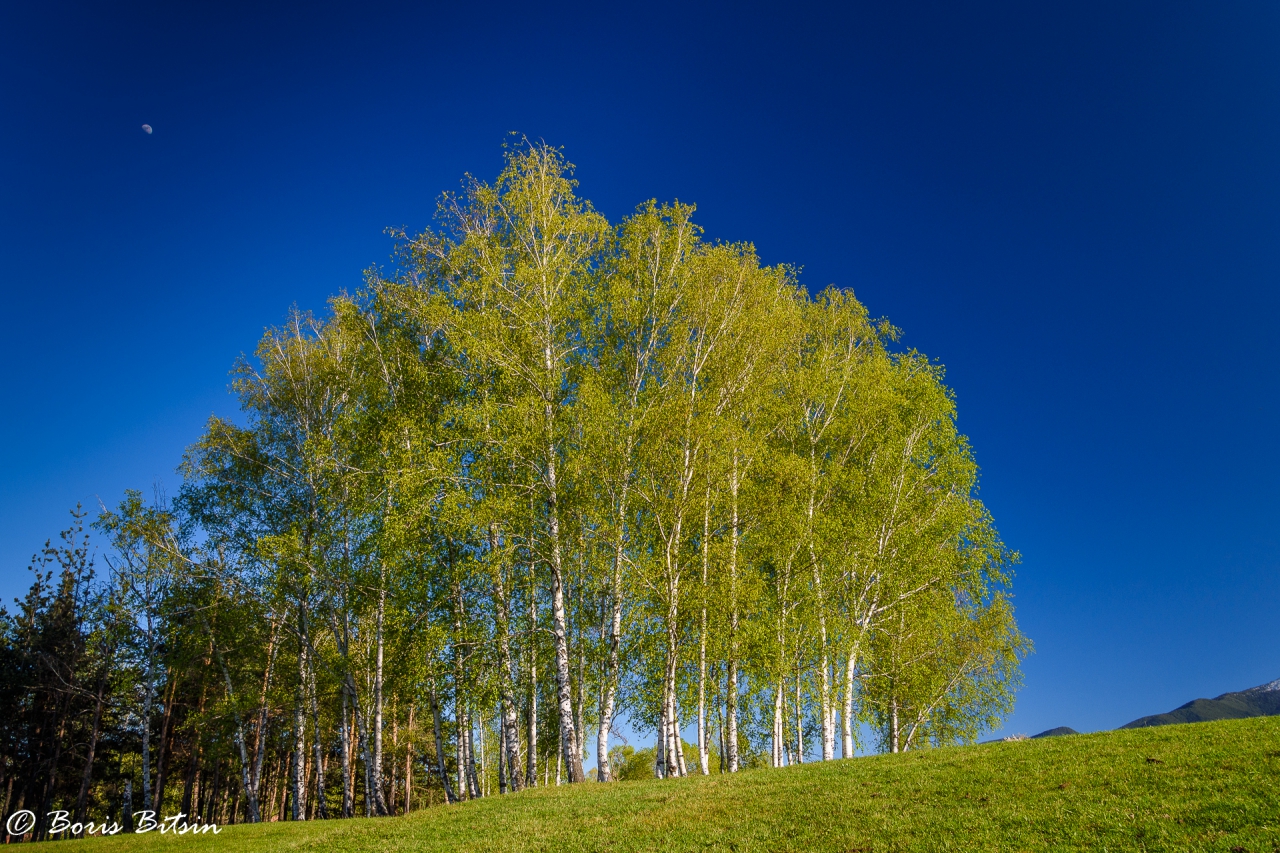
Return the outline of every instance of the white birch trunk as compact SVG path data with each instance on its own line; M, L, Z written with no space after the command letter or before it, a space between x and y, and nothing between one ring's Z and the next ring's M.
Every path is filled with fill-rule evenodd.
M702 541L702 597L700 614L697 730L699 761L701 775L709 775L709 756L707 726L706 691L707 675L707 636L708 632L707 591L709 568L710 510L711 489L709 482L704 507L704 527Z
M731 481L731 529L729 563L730 625L728 672L726 690L727 720L726 724L728 741L727 752L728 771L735 774L739 769L738 730L739 665L738 654L739 611L737 582L738 578L737 564L738 544L740 533L738 495L738 452L735 446L733 454L733 463Z
M486 776L484 770L484 716L481 712L476 718L476 738L477 742L475 755L471 763L471 784L475 786L477 798L488 794L485 789Z
M371 759L368 733L369 717L367 710L360 702L354 679L349 669L345 675L345 689L351 699L353 707L353 716L356 725L357 747L360 759L363 764L366 782L365 791L365 811L367 816L372 814L371 792L372 788L370 775Z
M467 771L468 760L468 735L469 725L465 711L462 707L460 698L455 700L455 725L456 783L460 800L472 799Z
M527 725L527 740L528 744L526 778L530 787L535 787L537 779L537 669L536 633L538 623L534 566L531 558L529 569L529 683Z
M826 619L821 576L814 550L811 543L810 550L813 566L813 578L817 602L820 646L819 655L820 676L819 687L820 693L821 737L822 761L834 760L835 732L834 711L832 697L831 670Z
M586 654L581 627L579 626L576 645L577 663L577 676L573 690L574 699L573 703L574 711L574 757L580 764L583 760L585 753L585 740L586 736L584 719L585 711ZM579 591L579 614L583 613L581 598L581 591ZM585 782L585 769L581 780Z
M854 688L857 656L855 650L851 649L848 655L845 670L843 702L841 719L842 731L842 758L854 758L854 749L852 724L854 700Z
M429 697L431 708L436 756L436 770L444 791L447 804L457 802L458 798L454 793L446 769L440 705L434 682L432 682Z
M314 660L309 655L308 666L308 693L312 724L315 735L313 742L313 757L316 774L316 805L315 816L319 819L329 819L325 794L325 753L320 734L320 729Z
M373 739L373 762L371 770L373 793L372 799L376 815L385 816L387 812L383 788L383 744L384 624L386 593L385 565L379 560L380 579L378 605L376 620L376 660L374 686L372 731Z
M414 742L412 738L414 727L415 705L411 703L409 708L407 734L409 739L406 745L404 777L405 800L403 813L407 816L411 810L412 784L413 776L412 772L414 748Z
M655 762L654 773L655 777L661 779L667 777L667 754L669 739L667 735L667 710L665 690L665 678L664 676L663 698L655 742Z
M729 660L726 687L727 691L726 702L726 728L725 737L728 743L723 745L728 772L735 773L739 770L738 729L738 662L735 656Z
M675 677L677 664L678 646L677 608L678 582L670 572L668 578L667 627L667 644L663 691L664 717L666 728L663 733L667 755L667 776L682 776L678 736L678 724L675 719Z
M676 698L673 681L672 701L673 705L672 736L673 736L673 744L676 754L679 771L679 775L683 777L688 775L688 771L684 755L682 738L680 730L678 706L676 703Z
M502 732L499 760L504 793L506 783L515 791L520 791L523 785L520 767L518 725L515 701L515 687L516 673L511 649L510 628L510 613L503 580L501 563L493 567L494 574L493 589L499 653L499 681L501 713L500 725ZM497 560L499 542L496 527L490 525L490 549L493 559Z
M497 763L499 790L500 795L505 795L508 791L508 787L506 767L507 763L506 734L506 729L500 706L499 711L498 730L499 742L498 746L499 750Z
M631 482L629 474L624 475L619 502L610 593L610 621L608 637L608 657L602 685L599 713L600 719L596 750L597 762L597 779L602 782L611 781L611 769L608 758L608 744L615 707L619 679L622 614L622 575L625 552L626 515ZM623 464L628 466L634 446L634 440L629 427ZM635 395L633 391L633 409L635 404Z
M898 705L896 697L891 699L890 736L890 753L899 753L899 730Z
M294 821L305 820L305 762L306 758L305 701L307 678L307 650L304 638L305 630L305 608L299 605L299 655L298 659L299 683L295 706L295 746L293 752L293 799L291 816Z
M548 528L551 561L552 587L552 615L560 737L560 752L568 768L569 782L574 783L583 781L584 775L580 754L575 756L577 741L574 729L564 589L564 576L559 518L556 449L554 443L548 443L546 464L547 476ZM544 405L548 439L553 436L554 430L552 403L548 400ZM552 369L551 353L549 345L545 351L547 371Z
M772 761L775 768L784 766L784 757L783 694L785 688L783 683L780 679L775 685L774 696L772 741Z
M352 746L351 742L352 734L350 729L349 716L350 712L348 695L345 688L342 692L342 701L341 718L339 722L340 752L342 783L343 788L341 814L345 819L354 816L352 765Z
M795 761L796 765L804 763L803 711L801 688L802 679L801 672L797 668L796 679L795 704L796 730L796 742Z

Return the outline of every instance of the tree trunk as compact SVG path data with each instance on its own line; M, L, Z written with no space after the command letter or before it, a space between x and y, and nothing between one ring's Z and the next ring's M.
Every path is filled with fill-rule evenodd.
M258 804L256 794L251 784L250 767L242 719L235 701L234 689L225 660L214 639L212 629L206 622L205 627L210 636L210 644L223 676L228 700L234 710L234 722L235 726L233 738L240 758L241 778L242 788L247 792L249 820L254 823L258 822Z
M824 649L820 662L822 667L820 687L821 691L822 761L829 761L834 759L835 745L835 715L831 691L830 663Z
M473 775L478 791L478 796L483 797L490 793L487 785L485 739L486 728L482 712L477 709L476 728L478 740L477 756L473 768Z
M783 695L785 688L781 677L775 686L774 697L772 741L772 763L775 768L784 766L783 751L784 737L783 714Z
M268 720L268 701L272 672L277 648L279 620L272 619L271 629L267 657L260 694L258 721L255 736L254 759L250 790L250 802L254 804L253 810L258 817L250 817L251 822L260 822L262 818L260 800L263 763L264 759Z
M609 604L611 616L608 635L608 659L601 687L601 697L599 710L600 724L597 740L597 779L602 782L611 781L611 769L608 758L608 745L615 708L620 666L620 646L622 619L622 573L624 564L627 503L631 476L624 476L619 503ZM629 434L627 438L625 460L630 460L634 440Z
M677 509L671 533L667 538L664 549L664 564L666 605L665 624L666 646L665 650L663 696L663 714L666 726L662 733L666 751L666 772L668 776L683 775L681 766L682 752L680 748L676 715L675 684L679 647L678 605L679 599L679 550L681 541L683 510L682 506ZM689 450L686 444L685 457L685 472L690 471Z
M383 765L383 740L384 628L386 593L385 565L380 559L379 564L380 576L376 631L376 664L374 685L373 730L374 752L371 772L373 789L373 806L378 816L386 816L388 812L384 798L382 769Z
M273 795L274 811L274 820L281 822L286 821L288 816L285 808L288 798L288 775L292 762L292 751L284 756L282 761L276 769L274 782L277 793Z
M574 755L577 761L581 766L585 752L585 726L584 721L585 707L586 656L582 630L580 624L577 633L576 651L577 655L577 676L573 687L574 699L573 705L574 713ZM579 615L584 612L581 600L581 593L579 593ZM585 781L585 772L581 781Z
M456 750L457 761L456 778L459 796L463 798L473 798L475 794L472 781L474 776L470 738L471 730L465 693L467 682L464 645L466 641L464 630L466 625L465 604L460 580L454 570L452 555L453 544L451 540L448 544L449 569L451 576L451 590L453 617L452 629L453 633L452 642Z
M155 687L154 681L155 661L157 642L151 614L149 608L146 616L147 628L147 654L143 702L142 727L142 786L143 802L150 805L153 810L158 810L158 806L153 801L150 769L151 757L150 740L151 718Z
M369 749L369 742L367 726L369 722L365 710L361 706L353 677L349 669L345 674L344 679L345 689L352 702L357 738L357 746L360 759L364 765L366 778L366 806L365 811L367 816L373 815L371 798L373 793L369 776L371 764Z
M854 697L854 688L857 656L855 650L851 649L848 655L846 664L842 713L842 747L841 754L842 758L854 758L854 749L852 724Z
M738 744L738 682L739 678L737 657L733 657L728 660L726 686L726 709L725 736L728 744L722 744L725 754L726 767L729 773L736 773L740 768Z
M899 753L899 724L898 703L896 697L892 697L890 704L891 709L890 720L890 753Z
M370 725L371 721L371 712L367 709L357 709L357 723L359 728L360 754L364 777L364 813L366 817L376 815L373 801L374 791L372 773Z
M702 590L699 631L699 655L697 733L700 771L702 775L709 775L709 753L707 726L706 688L707 680L707 653L708 619L707 597L708 589L711 487L709 481L704 508L704 527L702 539Z
M548 526L551 561L552 631L554 640L555 670L560 738L560 752L567 766L570 784L584 781L584 772L580 755L575 755L577 739L574 727L568 645L568 635L564 588L564 577L558 511L558 491L554 445L548 448L547 473ZM549 430L551 426L551 405L548 401L546 408Z
M719 763L718 770L720 774L724 774L728 772L727 760L725 719L724 707L717 696L715 702L717 718L717 732L719 739Z
M692 401L686 417L682 449L682 465L679 502L675 505L670 532L665 536L663 559L666 605L665 623L666 633L666 653L663 703L667 710L667 722L671 729L666 735L668 743L667 769L673 775L686 775L679 731L676 695L676 672L678 665L679 641L678 617L680 570L680 556L684 516L689 489L694 474L695 452L690 434L694 409Z
M308 691L313 730L315 734L313 748L316 773L316 787L315 816L320 819L328 819L325 778L325 751L320 733L321 732L318 711L318 704L315 669L313 656L308 657Z
M350 806L351 816L354 816L357 779L359 755L364 743L358 734L359 729L358 722L358 703L353 702L349 712L347 730L349 739L355 739L351 744L351 772L348 782L349 786L348 795Z
M201 750L198 733L191 744L187 767L184 777L183 794L180 803L180 811L190 814L192 807L192 797L195 790Z
M308 678L305 605L299 601L298 618L298 661L299 683L295 704L293 765L292 788L293 798L291 816L294 821L305 820L306 754L306 698Z
M822 748L822 761L828 761L834 759L834 716L825 603L820 565L814 542L814 522L818 475L816 448L811 444L810 457L811 475L808 499L806 537L810 560L819 630L820 704Z
M795 702L796 732L796 740L795 763L800 764L804 763L803 726L803 708L801 692L802 675L799 666L797 666L796 675Z
M681 757L676 710L675 688L678 648L677 605L676 590L673 584L669 584L668 590L667 619L667 643L663 692L664 716L666 727L663 733L666 743L668 776L682 776Z
M342 817L349 818L354 815L354 779L352 773L352 754L349 698L344 684L342 695L341 717L339 723L341 773L343 790L341 812Z
M409 707L407 730L408 741L406 745L404 778L405 798L404 812L406 816L410 813L412 798L412 764L414 748L413 734L414 728L415 705L411 703Z
M160 735L160 753L158 757L156 781L153 800L144 797L143 801L144 807L159 812L168 778L168 768L171 757L173 741L175 735L172 724L178 678L169 669L164 713Z
M450 784L445 762L440 709L436 688L433 679L430 691L429 698L433 720L433 729L435 745L437 770L445 795L446 804L457 802L457 798L454 794Z
M736 446L733 453L733 462L731 482L731 520L729 566L728 565L730 606L729 645L729 657L727 662L726 709L727 764L729 773L736 773L739 769L738 732L739 667L738 652L739 613L737 581L737 566L738 544L740 532L738 494L738 454Z
M665 677L664 675L663 696L655 742L655 756L654 773L655 777L661 779L667 777L667 760L669 739L667 735L667 710L665 686Z
M390 790L387 804L389 815L394 816L396 812L399 772L398 764L394 760L394 756L398 748L398 717L393 704L391 715L392 719L393 739L392 754L393 754Z
M493 567L494 576L493 585L500 671L498 677L501 704L502 752L499 757L500 767L506 766L501 778L508 781L513 791L519 791L523 786L520 768L518 725L515 701L515 684L516 676L510 638L510 617L503 579L502 564L500 560ZM489 525L490 554L494 560L498 561L498 533L495 525Z
M537 774L537 649L536 642L538 621L533 557L531 553L529 568L529 630L528 634L529 652L529 683L527 723L527 741L528 745L526 777L529 787L536 786Z
M471 799L475 797L470 783L471 777L469 770L471 761L469 740L470 732L470 721L465 708L462 702L462 698L455 688L455 724L456 782L460 799Z
M87 798L92 776L93 764L101 728L101 721L107 681L111 665L111 659L114 655L114 649L100 672L95 702L95 706L85 764L75 808L75 823L84 823Z
M679 720L679 711L675 686L675 681L673 672L671 697L672 705L672 734L673 746L677 760L679 775L683 777L688 775L688 770L685 759Z
M508 786L506 769L507 761L506 736L506 729L501 707L499 708L498 724L499 748L497 767L498 773L499 795L505 795L508 791Z
M202 750L200 730L194 730L189 761L184 782L184 790L181 811L191 814L192 808L192 794L196 784ZM201 670L201 679L200 696L197 708L197 716L202 717L207 695L207 680L206 675L211 661L213 644L211 636L208 649L204 658ZM161 788L156 787L157 805L155 809L159 813L163 792Z

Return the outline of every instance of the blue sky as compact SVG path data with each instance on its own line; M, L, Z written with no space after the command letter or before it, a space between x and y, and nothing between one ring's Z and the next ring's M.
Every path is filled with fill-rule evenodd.
M1020 624L1037 645L1008 732L1112 728L1136 717L1280 677L1280 581L1277 316L1280 249L1280 7L1266 3L673 4L473 5L74 4L54 2L0 7L0 275L6 329L0 339L0 597L23 592L29 555L63 526L70 505L117 501L124 488L178 487L175 465L210 413L234 414L226 371L292 304L320 310L329 294L359 285L361 269L388 260L387 226L425 227L437 196L467 173L495 175L505 134L513 130L566 147L587 197L614 219L649 197L695 202L709 237L754 241L765 261L801 264L809 286L842 285L903 330L904 341L945 363L983 473L982 494L1006 540L1025 556L1014 585Z

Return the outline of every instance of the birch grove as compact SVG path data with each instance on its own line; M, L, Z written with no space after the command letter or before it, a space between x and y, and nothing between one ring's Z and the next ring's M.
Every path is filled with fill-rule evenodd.
M5 719L4 813L38 801L121 814L137 789L147 805L221 822L379 816L545 785L714 773L972 741L1010 711L1028 641L1018 632L1008 595L1016 554L1005 547L977 493L977 467L938 364L897 344L897 331L840 288L810 294L792 267L763 265L752 245L705 240L689 205L645 203L615 225L578 195L572 168L557 148L525 142L509 147L500 176L440 197L435 229L395 233L394 262L316 315L295 311L232 372L241 415L211 419L182 461L180 490L100 508L104 571L94 575L75 548L48 548L29 598L4 618L4 677L31 692ZM61 632L71 672L44 681L34 660ZM654 744L643 750L617 736L620 725Z

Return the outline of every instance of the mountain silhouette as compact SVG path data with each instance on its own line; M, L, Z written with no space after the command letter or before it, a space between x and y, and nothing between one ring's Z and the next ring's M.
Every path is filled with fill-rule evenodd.
M1213 699L1196 699L1170 712L1142 717L1120 727L1124 729L1184 723L1276 715L1280 715L1280 678L1269 683L1242 691L1225 693Z
M1053 728L1031 736L1034 739L1078 734L1080 733L1072 728L1064 726Z

